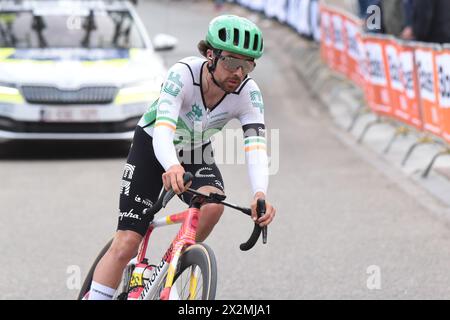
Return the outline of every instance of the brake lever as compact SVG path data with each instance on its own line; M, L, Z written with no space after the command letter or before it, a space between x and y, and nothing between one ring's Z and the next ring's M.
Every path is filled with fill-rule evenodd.
M265 200L261 199L258 199L257 202L257 210L258 218L263 216L266 212L266 207ZM263 244L266 244L267 242L267 226L263 226L265 227L262 227L262 238Z
M251 249L256 243L260 235L262 231L263 233L263 243L265 244L267 241L267 226L266 226L262 228L255 222L253 231L248 241L240 245L240 249L243 251L247 251ZM257 199L257 215L259 219L266 211L265 200L261 199Z

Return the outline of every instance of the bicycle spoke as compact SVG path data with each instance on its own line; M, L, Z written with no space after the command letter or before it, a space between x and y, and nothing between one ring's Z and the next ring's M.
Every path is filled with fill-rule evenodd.
M174 283L172 290L177 290L180 299L184 300L193 299L202 299L203 279L202 274L200 269L196 266L191 266L184 270L178 277ZM193 295L191 296L192 289L195 289ZM193 280L196 283L192 283Z
M199 286L201 274L201 269L197 265L192 268L189 281L190 286L189 287L189 298L193 300L195 300L198 295L198 290L203 286Z
M184 293L186 292L186 288L189 283L190 282L186 281L185 282L183 286L183 280L181 283L182 290L181 291L182 295L180 296L184 297L185 296ZM185 270L186 274L189 274L191 269L192 268L189 268ZM184 277L183 275L184 273L182 274L182 278Z

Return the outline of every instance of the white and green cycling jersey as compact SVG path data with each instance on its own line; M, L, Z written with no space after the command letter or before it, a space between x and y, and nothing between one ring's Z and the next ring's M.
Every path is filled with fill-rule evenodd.
M153 145L157 159L166 170L173 165L180 164L177 155L177 149L190 150L209 142L212 135L218 132L232 119L239 119L244 131L244 144L251 182L254 192L261 191L266 192L267 186L267 161L264 116L264 106L261 93L255 81L249 77L245 78L239 87L232 93L227 94L211 109L206 108L202 90L202 66L206 63L205 59L197 57L188 57L178 62L170 68L159 97L142 117L138 123L153 139Z

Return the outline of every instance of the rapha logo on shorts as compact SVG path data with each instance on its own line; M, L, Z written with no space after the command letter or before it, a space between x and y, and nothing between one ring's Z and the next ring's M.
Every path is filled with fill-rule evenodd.
M204 167L202 168L201 168L195 173L195 177L200 178L215 178L215 175L211 173L212 174L205 174L202 172L206 170L208 171L212 171L212 168L208 167Z
M132 209L128 212L120 212L119 217L119 218L122 222L123 218L130 218L138 220L142 220L141 219L138 214L134 214L133 211L133 209Z

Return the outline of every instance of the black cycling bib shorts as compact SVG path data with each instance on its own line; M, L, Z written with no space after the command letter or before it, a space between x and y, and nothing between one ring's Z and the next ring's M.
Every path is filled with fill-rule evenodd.
M142 213L143 210L152 206L157 200L163 186L162 179L162 175L165 171L158 161L153 150L152 139L140 126L136 126L133 142L128 155L127 162L124 169L120 190L119 217L117 230L128 231L135 231L144 237L150 222ZM191 187L193 189L198 189L204 186L213 186L224 192L224 185L222 176L217 166L214 162L214 157L211 143L208 143L191 151L180 151L178 155L186 172L191 172L194 176ZM184 193L180 198L189 205L192 195L188 193Z

